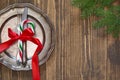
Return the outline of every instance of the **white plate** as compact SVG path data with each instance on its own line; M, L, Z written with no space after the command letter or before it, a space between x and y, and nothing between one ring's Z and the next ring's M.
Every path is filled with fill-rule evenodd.
M15 4L11 5L4 9L0 11L0 43L2 43L8 40L9 40L8 33L8 28L11 28L12 30L17 32L17 26L20 22L21 20L21 16L23 12L25 7L29 8L28 9L28 19L33 21L35 24L35 33L36 33L34 37L36 37L41 41L44 46L42 51L40 52L38 56L39 56L39 65L43 64L48 58L54 47L54 35L53 26L48 18L42 11L31 4L27 3L17 3L19 4ZM16 42L14 45L13 45L8 49L0 55L0 62L13 70L30 70L32 68L31 63L31 59L34 52L37 46L31 42L29 42L27 41L26 51L27 55L27 65L25 67L20 63L19 65L17 61L16 62L16 57L18 53L18 47Z

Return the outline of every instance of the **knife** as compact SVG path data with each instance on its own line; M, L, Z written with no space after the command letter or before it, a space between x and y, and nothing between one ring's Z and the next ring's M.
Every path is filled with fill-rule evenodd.
M24 51L23 49L22 60L22 65L25 66L26 66L27 62L27 47L26 49L27 43L25 43L27 42L23 43L23 47ZM28 9L26 6L24 9L24 11L21 18L21 22L27 19ZM25 24L24 29L27 28L27 24L26 26Z

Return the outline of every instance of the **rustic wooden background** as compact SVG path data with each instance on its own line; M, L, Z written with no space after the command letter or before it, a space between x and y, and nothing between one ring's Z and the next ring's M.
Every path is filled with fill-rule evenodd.
M114 40L111 36L107 36L103 31L105 29L94 30L91 26L92 21L96 19L94 17L88 18L90 19L83 20L79 17L80 13L79 9L72 6L71 4L71 0L0 0L0 9L2 9L11 4L25 2L33 4L38 7L42 9L49 17L54 25L54 26L56 33L56 43L55 48L51 56L47 62L39 68L41 68L41 80L120 80L120 43L119 39ZM0 80L32 80L32 76L31 71L20 71L22 72L13 71L9 69L2 65L0 65Z

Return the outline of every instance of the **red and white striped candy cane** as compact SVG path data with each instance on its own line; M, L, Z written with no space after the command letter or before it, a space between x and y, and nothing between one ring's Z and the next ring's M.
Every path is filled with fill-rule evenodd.
M27 20L22 21L19 25L18 28L18 33L20 36L25 28L23 27L26 25L28 25L27 29L28 27L29 29L30 27L33 32L34 34L35 30L35 25L32 21L27 19ZM18 40L18 44L19 52L17 55L17 61L21 62L22 60L23 53L25 52L23 46L23 42L20 40Z

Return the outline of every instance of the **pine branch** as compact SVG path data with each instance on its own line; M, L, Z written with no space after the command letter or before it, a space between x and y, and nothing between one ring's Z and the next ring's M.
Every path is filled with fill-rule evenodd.
M113 35L113 37L119 37L120 31L120 6L118 5L113 5L113 2L117 1L115 0L73 0L72 3L73 5L79 8L80 8L82 13L81 12L81 16L84 20L84 18L89 18L91 16L95 16L99 18L97 21L93 22L93 27L95 28L99 28L107 26L106 32Z

